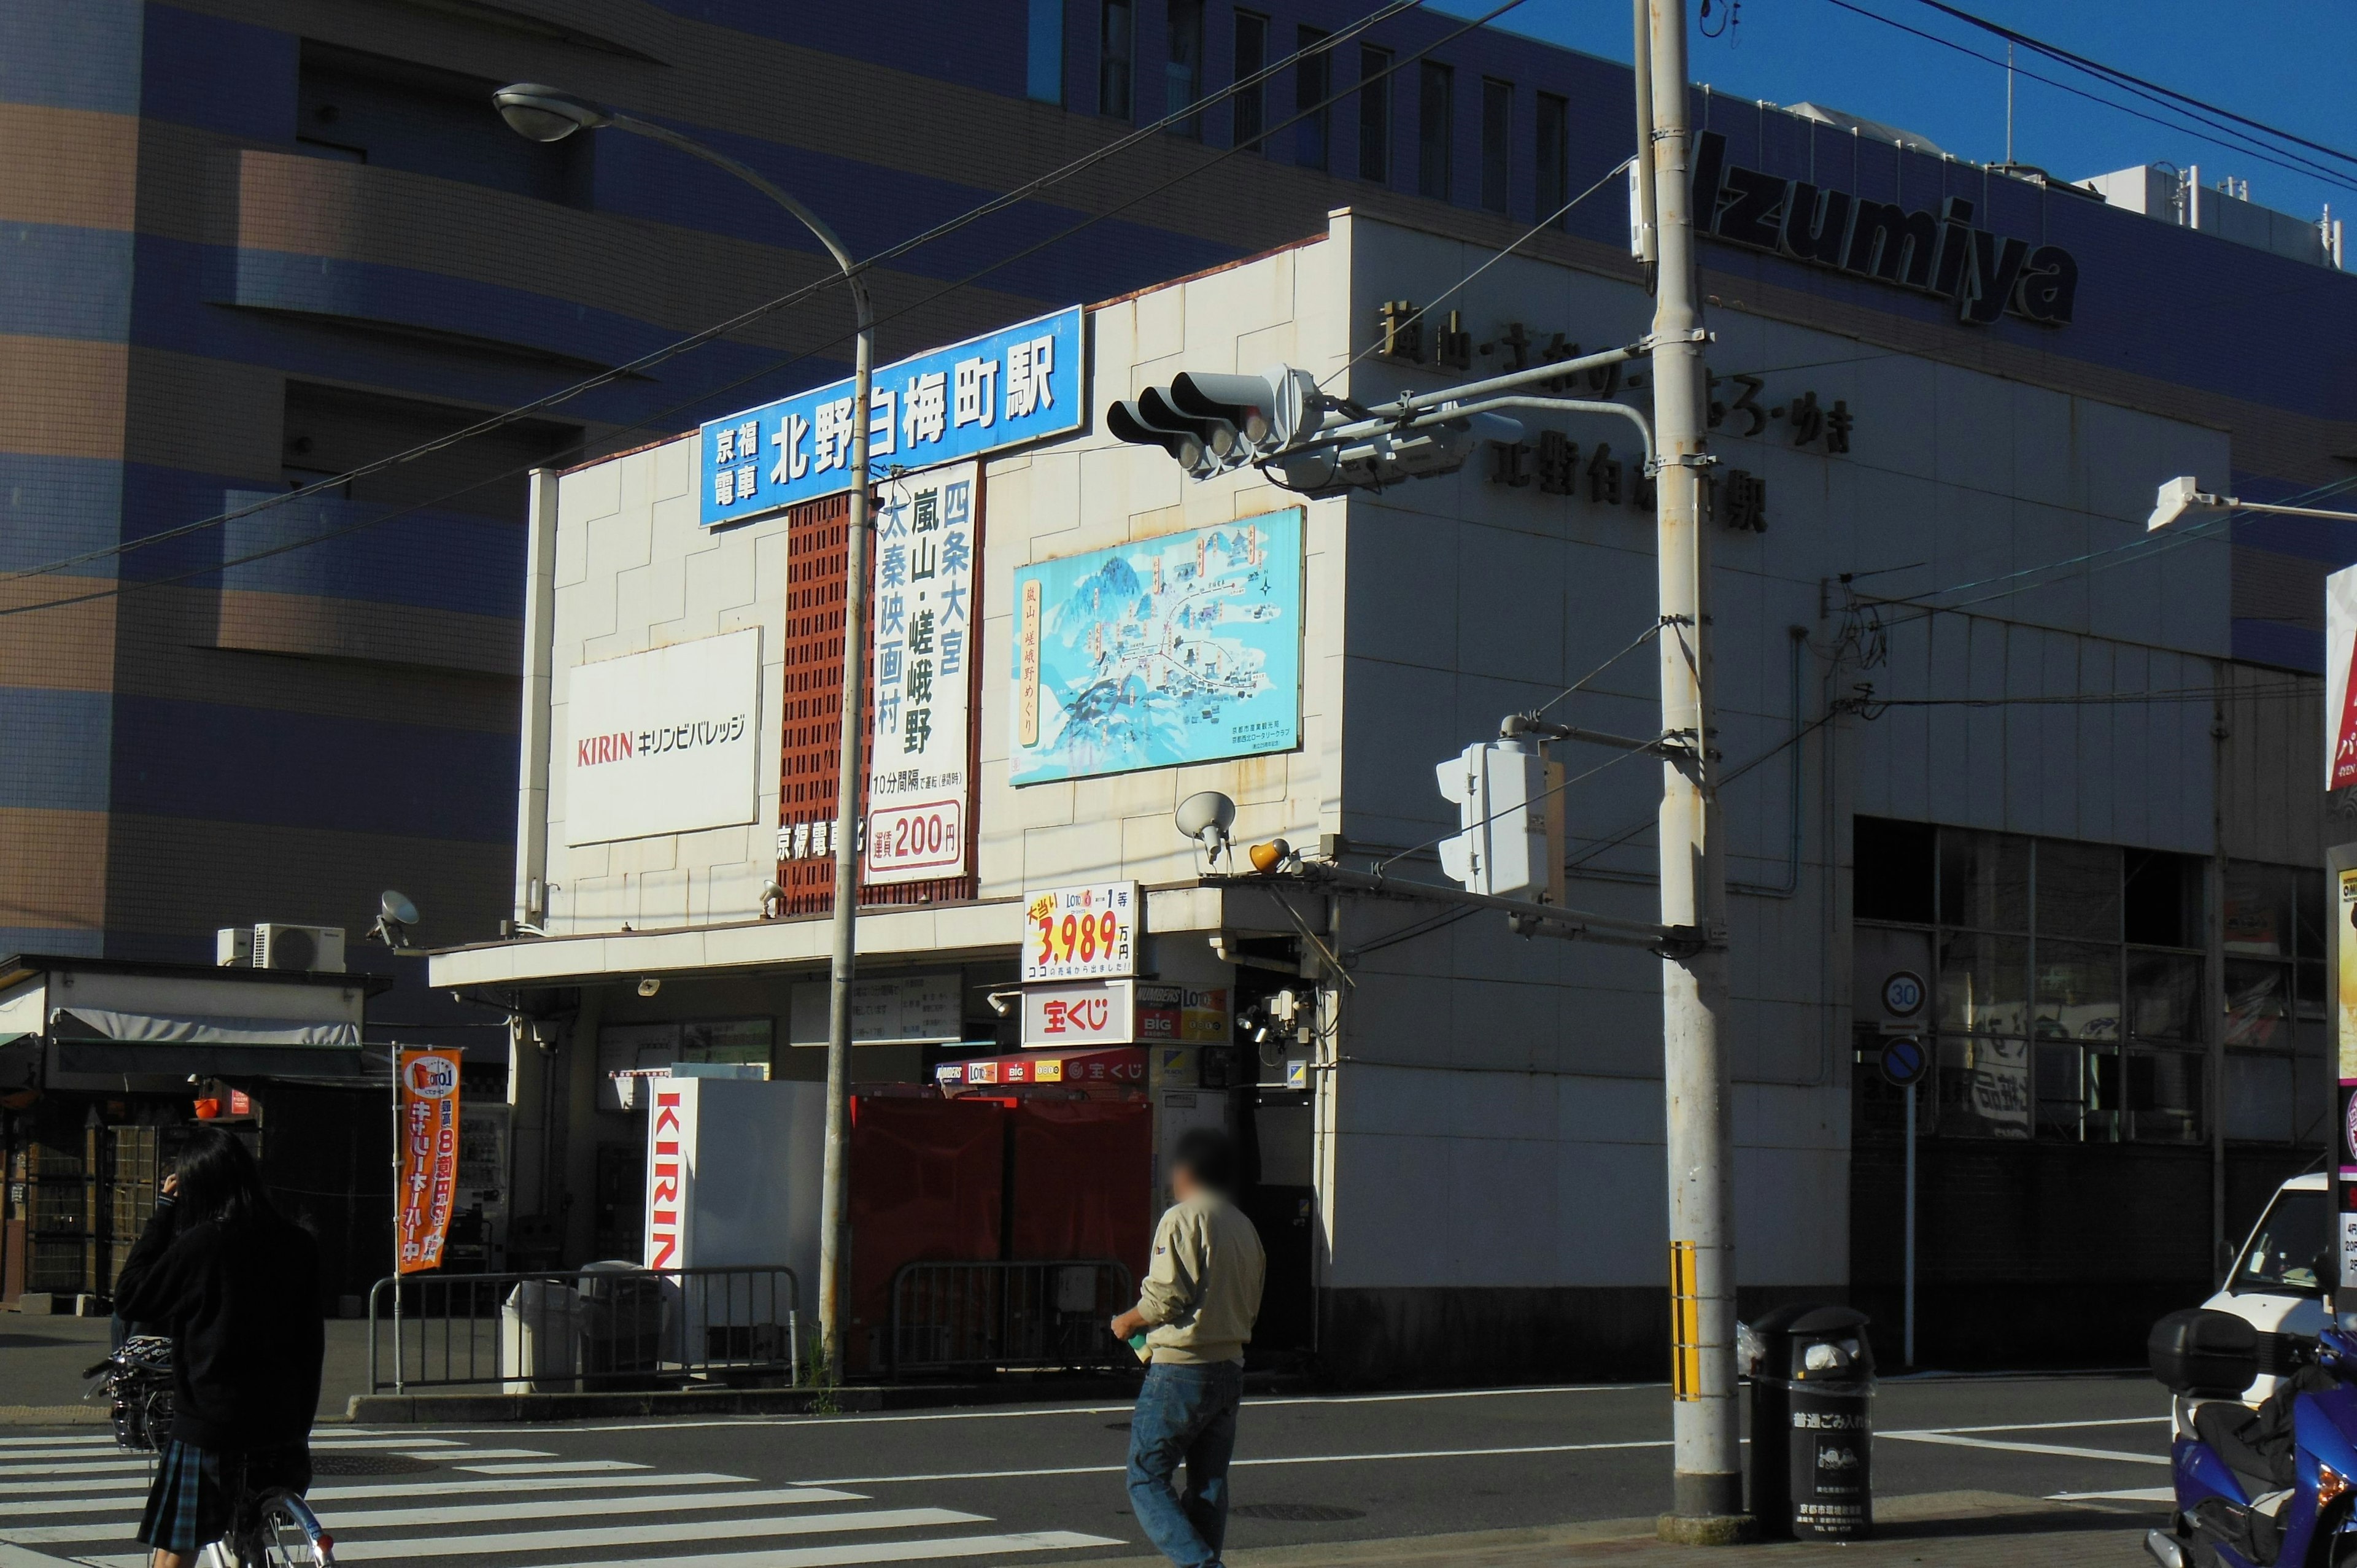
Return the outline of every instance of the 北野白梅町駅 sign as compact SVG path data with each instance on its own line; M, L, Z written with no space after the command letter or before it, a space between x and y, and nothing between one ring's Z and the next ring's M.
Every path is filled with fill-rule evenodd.
M868 416L870 476L895 468L914 470L1079 430L1086 420L1082 309L1077 306L876 369ZM699 520L706 527L739 522L851 488L854 383L847 379L705 424L699 431L696 466Z
M1724 134L1706 131L1696 138L1693 182L1695 226L1719 239L1834 270L1954 300L1960 320L1986 326L2008 312L2034 323L2059 328L2072 319L2078 273L2075 258L2061 246L2003 236L1973 226L1975 204L1962 197L1946 197L1937 214L1729 164Z

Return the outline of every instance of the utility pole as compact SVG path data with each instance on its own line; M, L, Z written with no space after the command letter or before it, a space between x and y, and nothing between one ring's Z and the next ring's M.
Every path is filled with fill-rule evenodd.
M1685 743L1664 759L1659 823L1661 923L1684 938L1665 943L1663 965L1665 1093L1674 1331L1674 1509L1659 1521L1664 1538L1689 1542L1734 1541L1747 1530L1738 1434L1730 1106L1723 1028L1727 1011L1724 865L1711 761L1709 568L1704 521L1707 379L1696 295L1684 0L1650 0L1639 58L1650 57L1659 268L1652 349L1659 463L1657 553L1662 630L1658 643L1663 741Z

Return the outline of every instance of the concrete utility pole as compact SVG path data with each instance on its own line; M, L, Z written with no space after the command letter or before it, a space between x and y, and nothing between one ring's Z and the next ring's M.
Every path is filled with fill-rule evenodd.
M1660 832L1661 923L1685 935L1666 944L1663 970L1667 1150L1674 1327L1674 1510L1660 1521L1663 1536L1684 1541L1731 1541L1746 1528L1739 1445L1728 1075L1722 1033L1727 1007L1723 857L1711 758L1709 570L1704 517L1707 382L1697 301L1691 188L1684 0L1650 0L1639 59L1650 58L1659 271L1652 341L1655 424L1659 452L1657 552L1662 631L1658 642L1663 740L1685 745L1663 761Z

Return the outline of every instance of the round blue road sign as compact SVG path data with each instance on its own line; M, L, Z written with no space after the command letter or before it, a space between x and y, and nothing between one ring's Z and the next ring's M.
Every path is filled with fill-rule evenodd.
M1885 1041L1878 1062L1880 1073L1892 1087L1907 1088L1921 1080L1928 1067L1928 1056L1922 1041L1911 1036L1897 1036Z

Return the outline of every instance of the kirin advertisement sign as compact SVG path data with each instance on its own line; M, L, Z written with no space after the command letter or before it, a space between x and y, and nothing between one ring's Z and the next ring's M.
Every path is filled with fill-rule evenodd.
M761 729L759 721L760 631L749 629L576 666L569 672L565 711L565 827L567 844L579 845L748 823L756 820Z

